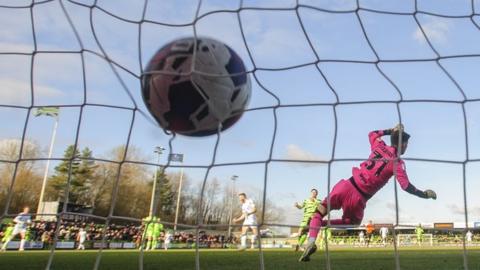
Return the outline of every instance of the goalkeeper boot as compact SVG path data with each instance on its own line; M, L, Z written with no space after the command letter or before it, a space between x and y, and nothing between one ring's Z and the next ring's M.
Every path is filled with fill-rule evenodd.
M316 244L313 242L309 244L308 245L305 249L302 255L299 259L298 261L301 262L306 262L310 261L310 256L314 253L316 252L317 248Z

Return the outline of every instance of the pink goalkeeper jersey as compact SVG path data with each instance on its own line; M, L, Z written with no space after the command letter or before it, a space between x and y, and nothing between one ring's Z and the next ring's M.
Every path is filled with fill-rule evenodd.
M380 137L384 135L384 131L380 130L378 131L373 131L369 133L369 139L371 146L371 153L368 160L361 163L360 168L356 167L352 168L352 173L355 183L361 191L370 197L372 196L385 185L394 173L395 168L397 175L397 180L404 191L409 186L409 180L405 170L404 162L400 159L395 162L397 149L387 145L385 143Z

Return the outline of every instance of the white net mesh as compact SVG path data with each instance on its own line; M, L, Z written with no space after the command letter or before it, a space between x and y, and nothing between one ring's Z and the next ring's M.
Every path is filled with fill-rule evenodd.
M2 219L14 217L24 204L36 211L46 161L51 161L44 201L59 201L53 240L46 269L52 267L63 222L72 216L109 228L116 224L139 223L150 211L160 216L165 226L191 232L197 241L194 268L200 269L200 236L204 230L227 231L230 219L238 210L235 193L245 192L257 202L260 227L281 230L296 225L300 214L291 210L293 202L308 196L309 188L316 187L324 197L339 178L349 178L351 167L364 160L368 145L364 138L369 130L389 128L401 121L413 136L406 156L411 180L420 188L433 187L439 194L439 203L413 201L392 182L369 203L365 219L374 219L398 225L415 222L461 222L465 233L471 225L469 210L478 218L478 198L468 190L478 190L477 184L466 181L480 172L478 105L480 101L479 80L480 3L476 1L346 1L86 1L0 1L0 117L3 121L2 134L0 205ZM142 75L146 64L157 49L173 39L186 36L208 36L223 41L234 49L245 62L252 80L253 99L240 122L226 132L200 139L172 135L158 127L147 112L140 93ZM97 241L99 250L93 269L101 266L103 245L111 239L106 230L99 230ZM53 115L55 140L51 136L52 117L34 117L33 112L46 107L59 107L58 116ZM463 240L463 268L469 269L466 244ZM327 269L333 268L327 245L325 265ZM264 269L266 263L260 246L259 266ZM168 157L179 153L183 155L181 164ZM91 170L92 176L78 173L79 166ZM395 244L396 270L402 264ZM70 207L90 206L82 214ZM138 267L144 269L143 252L141 248ZM153 177L160 186L151 195Z

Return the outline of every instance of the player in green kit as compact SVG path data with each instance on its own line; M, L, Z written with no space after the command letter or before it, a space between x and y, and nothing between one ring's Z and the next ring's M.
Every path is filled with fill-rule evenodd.
M148 240L150 233L151 228L152 228L150 224L152 223L152 217L150 216L148 216L144 218L143 217L142 222L143 227L142 240L139 249L143 249L147 250L148 244Z
M162 224L160 222L160 218L156 218L156 220L154 224L153 225L153 232L151 244L151 250L155 250L157 246L158 242L158 237L159 239L160 235L164 228Z
M415 233L417 238L417 242L420 247L423 241L423 235L424 231L421 225L422 224L418 224L418 225L415 229Z
M10 238L12 235L14 228L13 224L11 223L10 222L5 230L3 237L1 241L3 243L7 242Z
M306 199L300 204L297 201L294 206L299 209L303 209L304 215L299 227L298 234L298 243L296 246L295 251L298 251L300 249L307 237L307 234L309 230L309 226L311 218L316 211L318 206L322 202L317 199L318 193L317 189L311 189L311 194L310 198Z
M145 218L144 217L143 222L145 227L144 230L144 237L145 237L147 241L145 249L146 251L150 250L154 250L156 247L157 239L160 233L156 234L157 229L158 231L159 229L159 219L158 219L154 216L149 216Z

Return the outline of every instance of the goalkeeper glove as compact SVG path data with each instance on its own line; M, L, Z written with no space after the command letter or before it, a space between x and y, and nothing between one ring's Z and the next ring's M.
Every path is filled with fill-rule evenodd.
M403 132L404 131L404 127L403 124L400 123L396 125L392 130L392 132L399 131Z
M432 190L428 189L424 191L424 193L426 196L426 198L431 198L435 200L436 200L437 196L435 192Z

